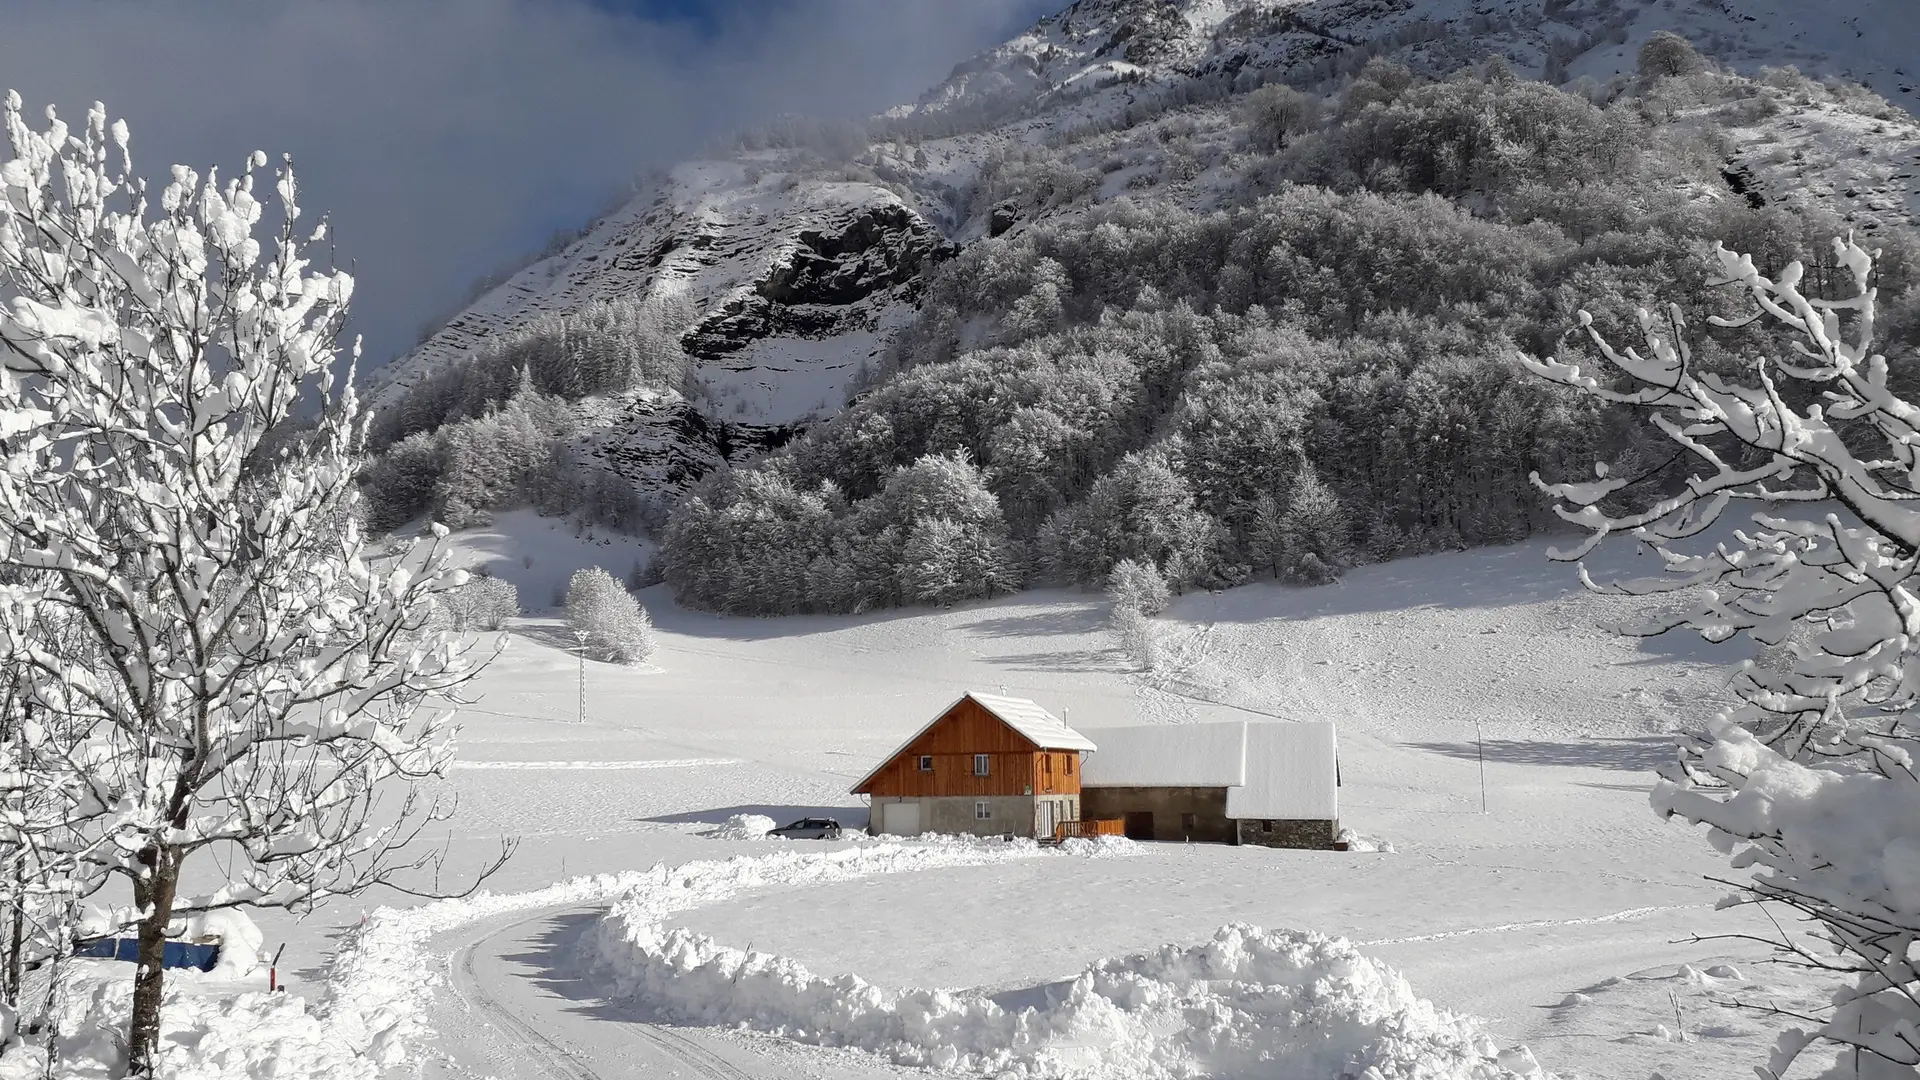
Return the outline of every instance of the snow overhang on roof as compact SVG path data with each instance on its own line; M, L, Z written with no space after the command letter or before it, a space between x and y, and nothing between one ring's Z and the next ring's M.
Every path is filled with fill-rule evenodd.
M1234 787L1246 783L1245 721L1190 724L1169 724L1089 729L1088 736L1096 741L1100 749L1085 759L1081 767L1082 787Z
M1230 819L1309 820L1336 820L1338 780L1335 729L1333 723L1248 722L1246 726L1246 784L1228 790L1226 814Z
M1031 700L974 692L965 695L971 698L1041 749L1094 751L1098 748L1093 742L1044 708Z
M1082 763L1082 788L1125 787L1225 787L1227 792L1226 815L1230 819L1337 820L1337 772L1335 731L1333 723L1233 721L1211 723L1151 725L1089 730L1100 748Z

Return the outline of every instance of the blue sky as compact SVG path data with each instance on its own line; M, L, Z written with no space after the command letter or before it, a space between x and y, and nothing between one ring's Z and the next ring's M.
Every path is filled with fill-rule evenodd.
M687 157L726 134L785 111L837 116L866 114L913 97L973 53L998 42L1067 0L324 0L100 0L0 0L0 89L18 89L33 111L50 102L76 121L96 98L131 125L136 168L159 178L169 163L237 165L252 149L292 153L302 173L305 208L331 214L339 255L357 274L355 330L365 334L368 360L381 361L412 346L421 323L457 304L472 281L542 243L555 228L584 221L647 169Z

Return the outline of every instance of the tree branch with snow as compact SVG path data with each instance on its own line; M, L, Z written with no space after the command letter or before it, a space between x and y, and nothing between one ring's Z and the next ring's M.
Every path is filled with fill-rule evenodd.
M1580 561L1609 536L1622 532L1658 551L1666 573L1656 578L1598 583L1583 564L1582 579L1593 589L1636 595L1674 594L1685 606L1623 630L1651 636L1686 627L1717 643L1742 635L1788 654L1783 664L1743 664L1731 684L1739 702L1663 771L1651 797L1657 813L1707 825L1710 843L1751 876L1727 902L1776 901L1810 916L1832 959L1822 958L1783 931L1776 943L1785 959L1853 976L1817 1029L1785 1034L1760 1075L1779 1077L1816 1042L1839 1046L1828 1076L1869 1077L1920 1064L1920 976L1908 952L1920 931L1920 782L1914 773L1916 692L1920 690L1920 606L1915 597L1916 558L1920 556L1920 409L1890 389L1888 358L1874 351L1873 255L1850 239L1833 242L1852 289L1838 300L1807 296L1798 262L1770 280L1744 255L1717 250L1727 280L1753 299L1751 315L1714 326L1771 330L1789 347L1721 375L1696 363L1680 309L1639 313L1642 346L1616 348L1581 311L1580 325L1608 368L1591 373L1572 360L1519 358L1536 375L1615 405L1638 410L1695 468L1682 485L1622 510L1636 480L1612 475L1603 462L1590 482L1536 483L1555 500L1560 517L1589 531L1585 542L1552 558ZM1703 539L1735 505L1752 505L1751 522L1717 543Z

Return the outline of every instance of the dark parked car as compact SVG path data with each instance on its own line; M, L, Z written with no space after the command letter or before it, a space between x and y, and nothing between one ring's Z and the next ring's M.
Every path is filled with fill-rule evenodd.
M835 820L824 818L810 818L799 820L769 831L768 835L790 839L820 839L831 840L840 838L842 831L841 825Z

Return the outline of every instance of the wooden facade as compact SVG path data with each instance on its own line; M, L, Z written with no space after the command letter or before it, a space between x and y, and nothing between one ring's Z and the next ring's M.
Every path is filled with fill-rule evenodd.
M1080 751L1041 748L970 697L964 697L853 791L871 796L904 798L1075 795L1080 793ZM988 767L984 776L976 774L976 756L985 755Z

